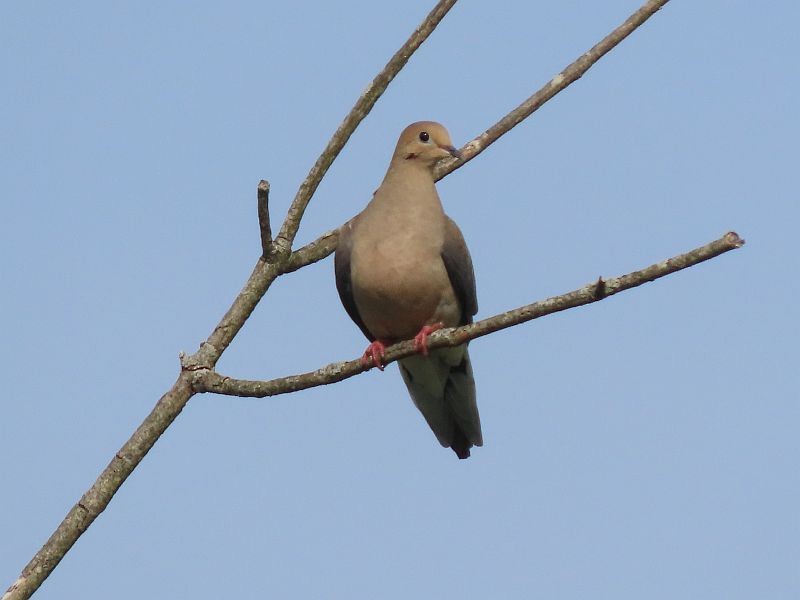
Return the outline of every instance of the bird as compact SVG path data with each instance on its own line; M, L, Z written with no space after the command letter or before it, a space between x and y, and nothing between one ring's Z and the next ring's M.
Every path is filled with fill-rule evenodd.
M420 121L407 126L400 135L384 178L365 209L341 227L334 261L337 290L345 310L370 342L361 359L365 366L383 368L385 347L413 337L416 354L399 360L399 369L412 400L443 447L452 449L459 459L468 459L472 446L482 446L483 442L472 367L466 344L428 351L427 338L434 330L470 324L478 309L475 279L471 257L460 229L445 213L435 186L434 167L442 158L461 157L444 126L432 121Z

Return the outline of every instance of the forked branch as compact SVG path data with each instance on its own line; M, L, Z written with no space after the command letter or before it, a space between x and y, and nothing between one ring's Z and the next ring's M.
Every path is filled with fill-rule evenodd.
M437 331L428 338L428 347L432 349L457 345L488 334L554 313L599 301L621 292L698 264L744 245L744 240L734 232L729 232L717 240L688 252L660 262L638 271L608 279L602 279L570 292L499 314L465 326ZM279 395L337 382L369 370L358 359L330 364L311 372L264 381L242 380L230 378L209 369L195 370L192 382L195 391L245 397L262 397ZM405 341L387 348L386 364L411 355L415 352L412 341Z
M332 137L324 150L301 185L291 205L276 242L278 253L282 254L289 251L299 228L300 222L306 208L323 177L350 137L360 123L366 116L394 78L405 65L411 56L433 31L456 2L456 0L440 0L434 8L401 48L395 53L384 68L373 80L358 100Z

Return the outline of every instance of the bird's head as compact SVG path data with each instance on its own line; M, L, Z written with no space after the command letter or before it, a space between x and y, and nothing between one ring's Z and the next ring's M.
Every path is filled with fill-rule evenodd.
M460 153L453 145L448 132L441 124L430 121L420 121L412 124L405 128L399 138L393 157L393 161L413 161L430 169L441 159L452 157L460 158Z

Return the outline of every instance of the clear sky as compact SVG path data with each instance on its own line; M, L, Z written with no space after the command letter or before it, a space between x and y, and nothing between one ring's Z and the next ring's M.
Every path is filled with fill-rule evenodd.
M473 162L438 184L445 207L462 228L474 258L482 317L662 260L736 230L749 242L739 251L594 305L563 313L475 341L471 347L486 445L465 462L439 446L406 393L396 367L294 395L262 400L197 395L42 588L36 598L332 598L789 599L800 595L800 421L798 351L798 91L796 2L673 1L580 80ZM195 351L233 300L260 253L254 191L260 177L272 183L272 214L277 227L300 181L360 92L434 4L433 2L7 2L0 4L0 199L0 306L3 316L0 422L0 588L6 588L178 375L178 351ZM398 132L411 120L439 119L459 146L485 129L624 20L643 0L509 2L460 2L416 55L351 140L310 205L297 242L306 243L361 210L381 180ZM330 259L278 281L218 365L222 374L263 380L358 356L367 344L339 304Z

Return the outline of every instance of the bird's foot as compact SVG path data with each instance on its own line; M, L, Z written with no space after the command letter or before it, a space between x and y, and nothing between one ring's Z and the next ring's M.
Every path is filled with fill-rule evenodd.
M376 367L383 371L385 367L384 362L385 352L386 346L384 342L380 340L375 340L368 346L360 360L362 365L367 368Z
M427 339L430 334L443 328L444 327L443 323L439 322L432 325L427 325L423 326L419 333L414 337L414 349L426 357L429 353L427 346Z

